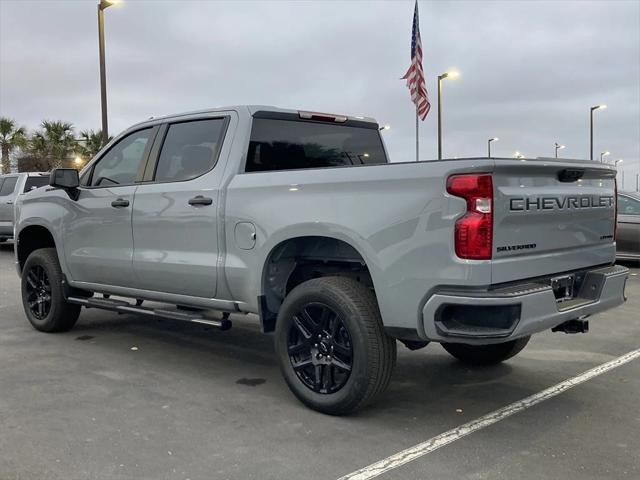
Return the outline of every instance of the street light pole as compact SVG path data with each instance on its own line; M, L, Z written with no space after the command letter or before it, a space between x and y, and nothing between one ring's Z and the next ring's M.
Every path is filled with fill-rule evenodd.
M555 147L555 158L558 158L558 150L560 149L564 149L565 147L565 145L558 144L557 142L554 143Z
M442 142L441 119L441 83L442 79L446 78L447 74L446 73L438 76L437 89L437 97L438 102L437 111L437 124L438 146L438 160L442 160Z
M621 185L620 189L623 190L624 190L624 170L622 169L620 169L621 175ZM614 167L617 169L618 164L623 162L624 161L623 159L619 159L619 160L614 161Z
M102 0L98 2L98 29L100 76L101 100L102 130L102 146L107 145L109 136L108 131L107 106L106 77L105 54L104 25L104 10L118 2L114 1Z
M488 158L491 158L491 144L493 141L497 141L500 139L497 137L492 138L488 139L487 146L488 144Z
M437 111L438 135L438 160L442 160L442 129L441 114L442 80L446 78L456 78L459 74L456 72L445 72L437 77L438 82L437 83L438 107Z
M608 105L595 105L597 106L592 106L590 109L590 160L593 160L593 114L594 110L601 109L606 109Z

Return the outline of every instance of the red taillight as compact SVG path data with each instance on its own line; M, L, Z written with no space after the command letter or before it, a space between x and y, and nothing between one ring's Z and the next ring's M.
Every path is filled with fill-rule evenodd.
M617 198L618 200L617 193L617 179L615 179L614 182L614 226L613 239L615 243L617 236L617 222L618 224L617 213L618 210L617 205Z
M452 195L466 199L468 212L456 221L455 228L455 251L457 256L464 259L485 260L492 258L493 216L493 194L492 177L488 174L462 174L449 176L447 183L447 192Z

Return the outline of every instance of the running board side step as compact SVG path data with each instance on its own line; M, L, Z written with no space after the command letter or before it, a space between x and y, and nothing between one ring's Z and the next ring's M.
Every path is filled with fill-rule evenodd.
M223 331L231 328L232 322L228 318L228 313L223 313L223 318L219 320L205 317L196 312L177 311L165 309L155 309L129 303L125 301L103 298L94 298L68 297L67 300L70 303L81 305L87 308L96 308L124 313L134 313L163 318L204 324L218 328Z

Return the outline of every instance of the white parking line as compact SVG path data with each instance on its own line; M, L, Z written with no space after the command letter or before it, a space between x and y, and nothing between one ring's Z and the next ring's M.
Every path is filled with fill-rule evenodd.
M558 395L578 385L640 357L640 348L615 359L555 385L540 392L455 428L430 439L342 477L338 480L364 480L373 478L391 470L399 467L481 429L494 424L510 416L525 410L535 405Z

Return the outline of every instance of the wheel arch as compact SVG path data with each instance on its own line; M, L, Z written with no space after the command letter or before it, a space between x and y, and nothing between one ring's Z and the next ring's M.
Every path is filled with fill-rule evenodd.
M15 245L18 273L22 273L24 265L29 255L34 251L41 248L55 248L58 253L59 260L60 257L55 238L50 229L44 226L37 224L33 224L24 227L16 236L16 247Z
M264 261L261 272L261 284L259 300L259 311L263 331L269 332L274 330L276 317L285 296L296 286L309 279L325 276L347 276L365 284L375 291L371 265L352 241L334 236L318 234L292 236L280 241L271 248Z

